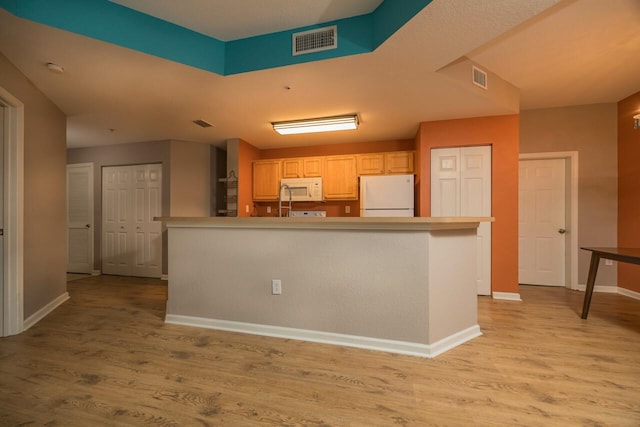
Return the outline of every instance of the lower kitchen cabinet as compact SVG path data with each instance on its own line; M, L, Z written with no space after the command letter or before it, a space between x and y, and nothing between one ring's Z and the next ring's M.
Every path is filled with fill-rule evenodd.
M347 156L328 156L324 157L323 172L323 193L324 199L331 200L356 200L358 196L357 165L356 155L349 155Z

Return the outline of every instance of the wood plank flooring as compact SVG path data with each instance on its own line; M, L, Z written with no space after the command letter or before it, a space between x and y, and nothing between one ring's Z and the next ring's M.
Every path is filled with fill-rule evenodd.
M432 425L455 426L640 426L640 301L613 294L595 294L588 320L579 319L583 293L554 288L521 286L523 302L495 301L487 297L479 297L479 318L483 336L430 360L365 350L163 324L168 288L157 280L95 276L68 283L71 300L22 335L0 339L0 425L94 426L99 425L226 426L428 426Z

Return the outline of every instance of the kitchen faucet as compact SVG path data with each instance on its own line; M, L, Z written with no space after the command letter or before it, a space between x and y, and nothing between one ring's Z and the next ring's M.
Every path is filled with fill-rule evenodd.
M282 184L280 187L278 199L278 216L282 218L282 190L285 189L288 191L289 196L289 200L287 214L286 216L289 217L290 215L292 203L292 195L291 188L286 184Z

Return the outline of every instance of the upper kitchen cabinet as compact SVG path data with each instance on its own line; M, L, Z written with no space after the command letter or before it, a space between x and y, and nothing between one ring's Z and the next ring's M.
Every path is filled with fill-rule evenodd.
M414 173L414 151L399 151L397 152L391 152L385 153L385 173L390 174L410 174Z
M357 165L357 160L355 155L349 155L345 156L328 156L324 157L323 168L324 168L323 179L323 194L325 199L330 200L356 200L358 196Z
M292 178L315 177L322 177L322 157L306 157L304 158L298 158L282 159L282 178Z
M281 160L258 160L253 162L253 200L272 201L278 200L278 196L280 183L280 178Z
M398 151L396 152L375 153L357 154L358 166L358 175L370 175L393 174L409 174L414 173L414 151Z
M384 165L384 153L369 153L365 154L361 154L357 155L357 169L358 175L377 175L384 174L385 170Z

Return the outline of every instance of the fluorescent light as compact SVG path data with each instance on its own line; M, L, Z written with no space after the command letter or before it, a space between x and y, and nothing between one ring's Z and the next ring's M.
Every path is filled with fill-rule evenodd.
M283 122L276 122L272 123L274 130L282 135L298 134L320 132L324 132L346 130L356 130L358 127L358 120L357 115L348 115L346 116L341 116L322 118L300 120Z

